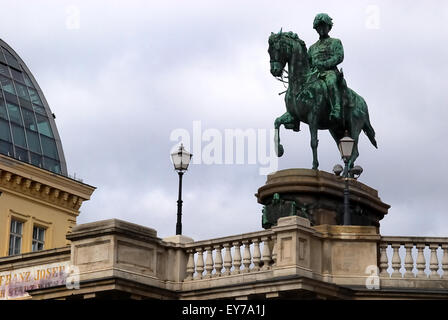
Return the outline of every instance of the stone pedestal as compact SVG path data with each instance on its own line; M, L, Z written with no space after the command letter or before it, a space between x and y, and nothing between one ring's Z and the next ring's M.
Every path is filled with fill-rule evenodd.
M286 169L268 175L266 184L258 189L256 196L259 203L264 205L263 222L263 227L268 228L276 224L278 218L295 214L309 219L312 225L341 225L343 221L343 202L344 178L327 172L308 169ZM373 226L379 228L380 222L391 206L381 201L378 195L378 191L354 179L349 178L350 206L352 214L352 225L365 226Z

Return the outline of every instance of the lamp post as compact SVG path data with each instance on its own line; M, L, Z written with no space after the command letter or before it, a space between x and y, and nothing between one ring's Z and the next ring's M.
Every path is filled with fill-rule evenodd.
M179 177L179 188L177 204L177 216L176 231L176 235L182 235L182 224L181 220L182 212L182 177L185 171L187 171L188 166L193 155L184 149L183 144L181 144L177 152L173 152L171 155L172 160L175 169L178 173Z
M344 137L340 140L339 147L340 153L345 165L344 167L343 176L345 181L344 194L344 210L343 225L351 225L351 215L349 205L349 187L348 178L349 174L348 163L350 156L351 156L355 140L348 136L347 130Z

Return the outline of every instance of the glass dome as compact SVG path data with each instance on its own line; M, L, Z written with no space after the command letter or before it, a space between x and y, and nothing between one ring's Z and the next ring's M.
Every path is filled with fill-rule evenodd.
M5 42L0 39L0 153L53 172L67 176L66 164L61 143L53 115L39 86L23 61Z

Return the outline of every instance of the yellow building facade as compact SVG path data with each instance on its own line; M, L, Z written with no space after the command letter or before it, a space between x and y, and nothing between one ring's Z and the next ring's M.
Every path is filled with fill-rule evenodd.
M0 257L56 248L67 246L69 243L66 239L66 235L75 224L81 205L84 201L89 199L95 188L80 182L22 162L12 158L0 155Z

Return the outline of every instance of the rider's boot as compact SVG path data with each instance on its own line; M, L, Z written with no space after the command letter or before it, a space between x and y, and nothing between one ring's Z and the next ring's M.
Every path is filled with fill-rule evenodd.
M339 100L337 103L336 101L332 103L332 106L329 118L330 118L330 120L334 119L336 120L340 120L341 118L341 106Z
M340 120L341 118L341 116L340 111L337 111L335 110L336 108L335 109L331 111L330 116L329 115L330 120Z
M340 94L337 89L337 88L332 87L330 90L330 94L331 110L329 117L331 121L332 119L339 120L341 119L341 99Z

